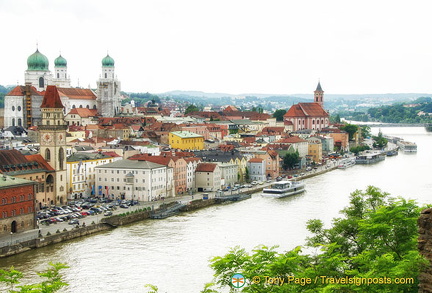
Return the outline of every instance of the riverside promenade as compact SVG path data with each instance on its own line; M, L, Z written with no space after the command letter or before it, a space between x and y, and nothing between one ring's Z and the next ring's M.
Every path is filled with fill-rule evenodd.
M41 225L39 228L17 233L12 233L6 236L0 237L0 249L6 252L8 247L24 246L35 241L39 242L54 235L58 235L65 234L72 231L76 231L77 225L70 225L66 222L60 222L55 224L45 225ZM124 214L128 212L132 214L137 211L147 209L154 211L165 205L176 202L183 204L188 205L192 202L203 198L203 193L197 193L192 195L184 195L151 202L141 202L137 205L132 206L126 209L118 207L113 212L113 216ZM88 235L109 229L112 227L107 227L105 219L108 219L102 214L96 214L79 219L79 228L86 230L84 234L77 233L78 236L67 238L69 239ZM338 162L334 161L325 166L321 166L308 172L304 171L304 175L295 178L295 180L300 180L319 175L328 172L337 168ZM248 188L241 188L240 193L252 194L260 191L272 183L264 183ZM207 192L209 201L215 198L217 192ZM229 192L225 192L226 195L232 194ZM0 257L5 255L0 253ZM208 205L216 204L214 202ZM62 241L54 241L57 243ZM11 253L11 255L16 253Z

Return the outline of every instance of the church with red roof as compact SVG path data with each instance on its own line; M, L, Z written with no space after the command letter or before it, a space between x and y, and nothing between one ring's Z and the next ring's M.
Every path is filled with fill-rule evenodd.
M327 111L323 108L324 100L324 92L319 82L315 91L314 92L314 102L310 103L299 103L291 107L284 116L284 123L292 123L294 129L292 130L295 131L305 129L321 130L322 129L329 126L329 115Z

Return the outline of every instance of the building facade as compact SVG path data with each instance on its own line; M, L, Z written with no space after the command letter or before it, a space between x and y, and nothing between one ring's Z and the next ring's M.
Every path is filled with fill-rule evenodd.
M63 106L58 92L56 86L47 86L47 87L41 107L42 115L42 120L38 127L40 140L40 153L41 155L55 171L54 176L55 202L56 205L61 205L66 203L67 199L67 189L66 184L67 180L66 157L66 134L67 126L64 119Z
M108 197L112 199L121 199L145 201L151 201L174 196L173 169L170 167L146 161L130 160L120 160L100 166L95 167L96 175L96 192L98 197Z
M203 150L204 148L204 137L201 135L196 134L188 131L175 131L169 133L169 144L171 148L183 150Z
M22 232L36 228L34 186L35 182L29 180L3 175L0 178L0 237L3 236L10 235L13 239L13 233Z

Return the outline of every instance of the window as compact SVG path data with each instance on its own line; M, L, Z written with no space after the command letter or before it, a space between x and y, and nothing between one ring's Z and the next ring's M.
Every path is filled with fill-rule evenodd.
M43 88L44 86L44 79L45 78L41 77L39 79L39 88Z
M51 149L46 149L45 152L45 159L48 161L50 161L50 155L51 157L50 150Z
M17 109L19 111L21 111L21 106L18 106Z

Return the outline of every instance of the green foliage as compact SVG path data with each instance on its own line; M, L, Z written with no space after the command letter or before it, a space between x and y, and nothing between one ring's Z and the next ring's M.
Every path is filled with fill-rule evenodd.
M364 125L365 126L361 126L361 134L363 138L371 137L370 136L371 134L371 130L370 126Z
M288 153L284 155L282 167L284 170L293 169L295 166L299 161L299 154L297 150L296 152L292 153Z
M350 148L350 152L355 153L353 154L357 155L361 152L365 150L370 150L370 147L367 145L362 145L358 146Z
M374 141L373 143L373 147L375 148L379 148L381 149L388 145L388 140L385 138L383 136L381 131L379 131L378 136L374 136L372 137Z
M432 113L432 103L428 97L422 97L412 104L414 105L407 106L401 103L393 105L387 106L383 106L369 109L368 113L373 120L388 123L426 123L432 121L432 118L428 115L419 116L418 113L422 111L426 113Z
M358 126L357 125L349 124L345 124L341 129L345 131L349 134L349 140L353 140L354 135L357 131L358 130Z
M342 217L333 219L332 226L326 230L321 220L313 219L308 221L307 228L313 235L307 239L306 246L319 249L319 253L301 254L301 246L287 252L277 252L275 247L258 246L250 253L239 247L232 248L225 256L212 258L210 267L214 270L215 282L220 287L229 287L232 274L242 273L246 279L246 285L240 292L369 292L374 293L389 292L418 292L418 275L427 262L417 251L417 219L422 209L413 201L400 198L389 198L388 194L371 185L364 191L356 190L350 196L350 205L341 211ZM412 278L413 282L405 284L395 284L388 281L396 278ZM282 285L276 286L266 281L266 277L283 277L279 282L286 282ZM361 284L359 278L381 278L377 284ZM345 282L339 280L350 280ZM291 283L286 284L291 279Z
M46 293L57 292L62 288L67 286L68 284L63 281L63 277L60 273L61 269L69 268L65 264L59 263L49 263L51 267L44 271L37 274L45 280L41 282L33 284L25 285L19 285L21 281L19 280L23 278L23 274L12 267L8 270L0 270L0 283L5 283L10 289L6 292L15 293L19 292L24 293L30 292L35 293ZM19 290L15 289L18 288Z
M273 113L273 117L276 118L276 121L283 121L283 118L287 111L288 110L283 109L279 109L277 110Z
M186 109L184 114L189 114L187 113L199 111L199 108L196 106L192 104L190 104Z
M340 123L341 121L341 119L340 114L336 114L338 115L333 116L335 115L331 115L330 118L330 122L333 123Z
M148 288L149 288L150 291L145 292L147 293L158 293L159 291L158 292L158 287L151 284L147 284L143 287Z
M124 93L124 94L129 96L130 97L122 101L122 104L130 103L130 100L134 100L137 107L138 106L144 106L144 104L150 101L154 101L157 103L161 103L161 100L159 96L152 94L148 93Z

